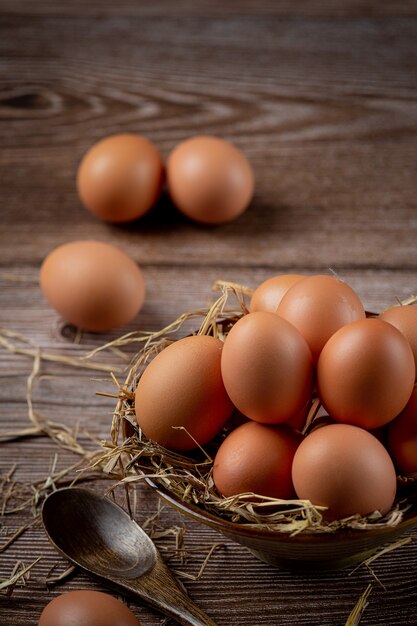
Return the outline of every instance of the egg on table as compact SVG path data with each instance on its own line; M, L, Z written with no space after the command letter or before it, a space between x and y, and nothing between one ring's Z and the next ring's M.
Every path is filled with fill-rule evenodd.
M68 322L82 329L96 332L105 331L122 326L133 320L141 308L145 297L145 287L142 272L135 262L126 254L118 248L110 244L98 241L76 241L59 246L46 257L40 269L40 285L43 293L51 306Z
M220 224L235 219L249 206L254 190L254 177L251 165L241 151L231 144L214 136L196 136L179 143L170 154L167 161L167 180L169 193L174 203L181 212L191 219L206 224Z
M91 147L83 158L79 166L77 176L77 186L80 197L83 203L92 213L106 221L117 223L132 221L144 215L156 202L160 194L164 178L164 169L161 155L155 145L144 137L133 134L117 134L103 139Z
M44 609L39 620L38 626L140 626L140 623L128 607L114 597L102 592L87 590L66 592L54 598Z

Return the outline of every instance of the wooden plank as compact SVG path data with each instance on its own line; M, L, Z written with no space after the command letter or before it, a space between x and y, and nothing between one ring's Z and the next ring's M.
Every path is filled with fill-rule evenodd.
M0 218L0 327L21 333L44 350L76 357L129 329L158 329L186 310L202 307L215 297L210 284L220 278L255 286L273 274L295 271L309 274L335 271L358 291L368 309L379 309L416 291L416 80L417 6L410 0L395 3L354 0L347 2L215 2L140 3L130 0L59 3L54 0L3 0L0 10ZM177 142L194 133L213 133L235 142L249 156L256 172L256 195L250 210L233 224L208 229L190 223L176 213L165 198L145 220L119 228L98 222L81 207L74 186L76 167L84 151L102 135L128 131L144 133L157 143L165 157ZM384 589L366 569L313 576L296 575L265 565L228 539L211 559L201 580L184 582L192 597L220 624L265 626L341 626L369 581L374 587L361 626L415 625L417 598L415 584L416 542L376 560L374 570ZM83 334L78 345L74 332L46 304L37 285L38 266L49 250L63 242L86 237L102 239L123 247L143 268L148 291L144 309L130 326L103 335ZM80 426L84 446L95 447L83 431L107 438L114 399L95 396L95 391L114 391L109 375L43 361L32 392L35 410L70 427ZM27 563L42 555L27 587L17 589L10 599L0 594L0 625L32 626L49 598L69 589L103 587L79 573L71 581L48 592L44 578L55 563L63 564L39 528L33 527L0 556L0 579L9 576L17 560ZM54 461L62 469L78 459L43 436L0 444L0 475L17 465L14 479L25 482L46 478ZM33 359L0 349L0 431L29 425L26 389ZM186 528L186 545L192 548L223 540L216 532L190 521L168 507L161 514L161 525ZM27 513L0 518L0 544L29 519ZM156 497L139 486L140 523L156 511ZM157 613L128 601L144 626L160 626L162 619ZM204 555L198 554L186 564L170 563L195 574ZM173 538L157 542L172 551ZM96 358L102 362L117 357L106 353ZM94 488L104 491L109 484L101 481Z
M381 626L381 614L387 624L399 626L413 623L412 607L416 600L413 567L417 554L417 544L411 544L374 563L374 571L386 588L380 587L365 568L358 570L349 579L346 572L316 575L293 574L265 565L253 557L243 548L224 539L214 531L191 522L185 522L175 511L164 511L163 526L186 524L186 545L208 545L223 540L226 546L215 553L200 581L184 581L190 594L221 626L232 623L237 625L251 623L260 626L314 625L318 623L328 626L344 623L354 603L369 582L374 583L370 603L362 623L366 626ZM55 563L64 568L63 561L48 544L39 528L27 532L11 552L2 555L0 562L0 577L10 573L16 558L28 562L34 554L41 554L43 558L33 573L33 581L28 589L17 590L11 599L1 598L0 614L8 617L10 623L17 626L27 626L29 609L32 621L37 618L46 602L59 593L80 588L105 589L100 585L89 581L84 575L78 574L67 583L47 592L42 581ZM146 626L155 626L161 624L161 617L134 601L129 603ZM155 503L147 492L141 490L139 494L141 504L144 508L140 521L155 510ZM186 571L196 573L201 557L180 568Z
M269 270L252 268L224 272L223 268L182 268L180 277L177 268L147 267L145 273L149 286L147 300L136 324L105 334L84 333L78 345L58 330L66 327L43 298L36 282L20 283L8 280L0 281L2 304L0 311L0 327L20 333L45 350L60 355L82 357L90 350L137 328L144 330L157 330L170 323L183 312L207 306L216 296L210 289L212 283L219 278L241 283L253 287L274 273ZM108 437L115 400L94 395L98 392L115 393L116 389L109 374L73 368L55 362L42 362L40 370L40 379L35 382L33 389L34 409L49 419L65 423L73 429L77 423L81 431L86 430L98 439ZM32 359L11 354L0 346L0 375L3 383L0 387L0 430L8 431L25 428L29 425L25 401L27 380L32 368ZM376 271L346 270L339 275L358 291L367 309L379 311L395 302L397 298L404 298L417 291L415 272L397 271ZM124 361L106 351L94 360L125 368L135 349L134 345L125 348L128 361ZM27 470L29 476L32 458L37 450L42 464L45 459L42 453L43 441L33 440L24 444L29 453ZM199 326L197 321L187 325L182 331L183 335ZM30 268L22 268L20 275L30 277L36 272ZM27 301L32 302L31 316L27 315ZM19 454L20 444L16 443L10 448ZM275 272L290 272L291 268L280 267ZM126 375L122 372L116 375L122 383ZM304 268L305 274L312 274L311 269ZM328 268L321 268L324 274Z
M28 336L43 348L59 350L71 355L96 347L131 330L157 330L167 325L184 312L207 307L220 293L211 291L213 283L218 280L232 281L253 288L265 279L280 273L291 273L295 269L292 265L279 264L263 267L229 267L214 264L208 267L152 265L145 265L143 269L147 293L144 305L136 320L129 325L104 334L98 333L84 333L79 344L74 344L74 336L66 332L66 326L44 298L36 281L37 269L25 266L11 271L15 277L22 274L31 280L22 284L14 280L3 279L0 271L0 291L2 299L0 310L0 326ZM400 269L359 269L344 267L336 274L355 289L368 309L379 311L394 303L397 298L403 299L417 291L417 278L414 270ZM305 264L295 268L307 275L318 273L331 273L333 265L313 267ZM27 312L27 301L32 302L29 316ZM235 304L231 295L230 304Z
M213 263L213 245L216 250L216 263L231 266L321 265L415 268L416 182L415 132L417 120L415 101L415 68L411 54L417 34L417 20L353 20L333 21L267 20L185 20L178 29L175 19L116 20L5 18L2 33L15 32L14 40L2 36L0 45L8 68L1 81L2 189L0 256L3 265L14 262L16 246L22 263L39 262L53 246L75 238L107 238L123 246L141 263L206 265ZM103 135L120 131L141 131L155 141L165 156L176 142L193 133L203 132L221 135L241 146L253 164L257 181L255 200L246 214L232 224L209 229L192 224L179 216L165 199L152 215L134 224L118 228L99 223L82 208L74 190L77 163L88 146ZM109 39L122 38L116 50L108 45ZM24 49L14 44L24 38ZM31 181L30 194L25 182Z
M245 15L246 16L328 16L415 16L417 12L416 6L413 0L403 0L399 2L387 1L380 2L373 0L346 0L336 3L331 0L318 0L294 2L290 0L265 0L255 3L250 0L231 0L225 4L218 0L208 3L201 0L179 0L174 4L166 0L157 0L151 3L139 2L132 0L121 0L116 4L103 0L91 0L87 6L80 0L75 0L70 3L63 3L58 0L42 0L36 3L31 0L3 0L1 9L3 13L18 15L48 15L71 16L77 15L100 16L117 16L124 15L145 17L157 15L170 16L175 18L192 15L227 18Z

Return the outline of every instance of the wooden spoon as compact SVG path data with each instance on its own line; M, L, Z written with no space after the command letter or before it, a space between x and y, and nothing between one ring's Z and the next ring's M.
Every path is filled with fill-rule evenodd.
M115 503L88 490L80 488L64 488L52 493L45 501L42 510L42 520L47 535L54 546L68 559L88 572L114 583L144 600L184 626L217 626L214 622L191 600L181 588L162 559L153 542L144 531L126 512Z

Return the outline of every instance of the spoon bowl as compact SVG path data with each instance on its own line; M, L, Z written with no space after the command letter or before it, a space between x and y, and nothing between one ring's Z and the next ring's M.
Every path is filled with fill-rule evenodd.
M47 535L54 546L68 559L88 572L113 583L133 593L185 626L216 626L214 622L189 598L179 585L163 561L153 542L141 527L120 507L112 501L83 488L64 488L52 493L45 501L42 510L42 521Z
M53 544L72 561L102 577L119 576L129 579L140 577L155 567L157 556L156 548L144 531L119 507L115 508L113 503L85 490L79 489L64 489L56 492L45 501L42 513L43 523ZM56 517L59 510L59 525ZM76 529L77 539L73 540Z

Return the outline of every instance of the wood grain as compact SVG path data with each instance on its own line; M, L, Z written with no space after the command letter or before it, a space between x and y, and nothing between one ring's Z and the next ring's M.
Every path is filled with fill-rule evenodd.
M335 271L358 291L367 308L378 310L417 291L417 176L416 130L417 126L417 7L414 1L390 2L365 1L261 2L135 2L131 0L75 2L2 0L0 16L0 328L16 331L48 351L76 357L129 329L159 329L184 311L208 304L211 283L219 277L253 286L277 272L308 273ZM369 582L374 586L361 626L415 626L417 607L415 580L417 549L415 541L377 560L372 566L380 585L366 569L313 576L291 574L263 564L243 548L166 507L160 515L161 527L184 526L186 547L203 547L185 564L173 557L174 536L157 540L173 567L196 575L209 546L220 541L200 581L184 580L191 597L221 626L341 626ZM165 157L177 142L195 133L217 134L236 143L247 155L256 170L256 194L250 209L236 222L217 228L199 227L179 215L165 195L150 215L132 225L117 227L101 223L83 209L75 192L76 165L89 145L106 134L125 131L140 132L154 140ZM73 331L48 307L36 284L40 262L53 247L76 238L99 238L123 247L143 267L147 288L146 305L131 326L102 336L85 333L77 345ZM82 444L94 449L95 445L85 431L97 438L107 438L114 400L94 395L96 391L114 391L109 375L43 361L32 392L35 410L72 428L79 424ZM44 581L52 565L66 566L47 541L40 527L34 526L0 556L0 579L8 577L18 559L27 564L41 556L28 584L7 597L0 593L0 625L33 626L47 601L68 589L103 588L78 571L71 580L48 591ZM77 459L43 436L0 444L0 472L3 477L16 464L15 479L24 482L46 478L54 461L61 470ZM26 387L33 360L0 348L0 431L27 427ZM138 487L138 520L141 524L158 509L154 495ZM27 514L0 518L0 544L29 519ZM161 615L127 599L143 626L161 625ZM117 355L103 352L97 360L123 366ZM94 488L103 492L110 484L99 480Z
M307 16L394 16L415 16L417 12L414 0L402 0L395 2L391 0L346 0L336 3L331 0L302 0L295 2L288 0L265 0L256 3L251 0L230 0L226 3L216 0L209 2L202 0L179 0L174 4L165 0L157 0L151 3L128 0L121 0L116 4L107 0L91 0L87 5L81 0L75 0L70 3L63 3L58 0L2 0L2 11L15 15L52 15L67 16L74 15L103 16L116 16L125 15L146 17L163 15L175 18L192 15L203 16L207 18L218 17L225 18L241 16Z
M187 582L190 593L219 624L246 624L249 616L253 624L265 625L310 624L341 624L371 578L364 567L348 579L344 573L312 577L288 574L262 564L240 547L224 539L226 546L215 553L201 582ZM54 376L39 381L34 390L35 409L70 426L79 420L81 432L85 429L103 438L108 436L113 400L93 397L96 390L112 392L113 385L107 376L92 380L90 372L46 364L42 367L41 374ZM23 299L20 283L4 279L0 284L3 296L0 323L30 336L42 346L47 345L61 353L80 354L103 341L103 337L87 334L78 346L57 332L59 321L43 300L34 279L26 285ZM65 590L81 588L102 588L79 574L69 583L46 594L42 581L55 563L64 563L49 546L41 530L36 528L27 532L12 549L0 556L0 578L8 575L17 559L28 562L32 555L42 555L42 560L33 572L35 596L20 589L10 600L0 599L0 616L2 605L17 626L27 626L26 611L39 612L47 599ZM381 602L389 623L400 626L407 623L408 605L416 600L413 590L413 561L417 556L412 545L376 562L375 570L389 591L385 593L375 584L372 601L373 611L368 610L366 624L380 624ZM169 312L173 315L197 303L202 306L211 295L209 290L210 280L220 276L221 267L211 273L197 268L185 268L181 281L176 275L176 268L145 269L153 279L145 309L137 321L149 328L161 292L168 301L175 301L178 311L172 306L159 321L161 325L170 321ZM32 368L30 359L10 356L2 350L0 354L2 378L8 384L0 386L0 422L3 428L23 428L27 423L27 409L24 399L27 376ZM46 476L58 448L44 439L36 438L1 446L0 471L5 473L17 461L16 479L40 479ZM397 271L371 271L351 270L343 276L355 287L369 307L378 309L393 301L392 285L396 285L396 294L402 297L408 294L415 278L412 273ZM186 520L173 511L165 510L162 518L164 526L177 525L186 527L186 543L190 546L208 546L223 539L213 531ZM248 268L241 272L231 271L227 277L254 286L270 274L266 269ZM155 498L143 488L139 490L140 522L155 511ZM157 614L131 603L144 624L160 624ZM59 449L58 469L73 463L73 455ZM25 301L30 301L39 312L39 319L30 319L24 313ZM189 573L196 573L205 553L185 567ZM17 529L26 519L5 520L10 532ZM22 267L22 275L34 278L36 271ZM247 602L254 592L258 595L258 602ZM87 438L81 437L82 444L87 445ZM404 565L404 559L409 565L409 573Z
M417 122L414 43L417 37L417 20L298 20L240 19L229 21L189 18L179 25L173 18L97 19L4 18L2 33L14 32L14 39L0 37L0 46L7 69L1 81L2 195L1 263L11 266L17 245L22 262L38 264L52 246L80 237L105 238L122 245L142 264L210 265L216 248L216 263L230 266L332 265L335 269L346 266L415 268L416 258L413 233L416 226L414 204L417 191L415 137ZM238 220L221 228L204 229L179 216L166 198L148 218L118 229L98 222L81 207L74 186L77 165L86 148L101 136L118 131L140 131L155 141L165 156L178 141L196 132L219 134L241 146L253 164L258 187L252 207ZM36 220L17 219L23 207L36 214ZM112 36L119 42L115 50L107 44ZM24 48L15 47L15 41L25 40ZM26 181L32 181L29 193Z

